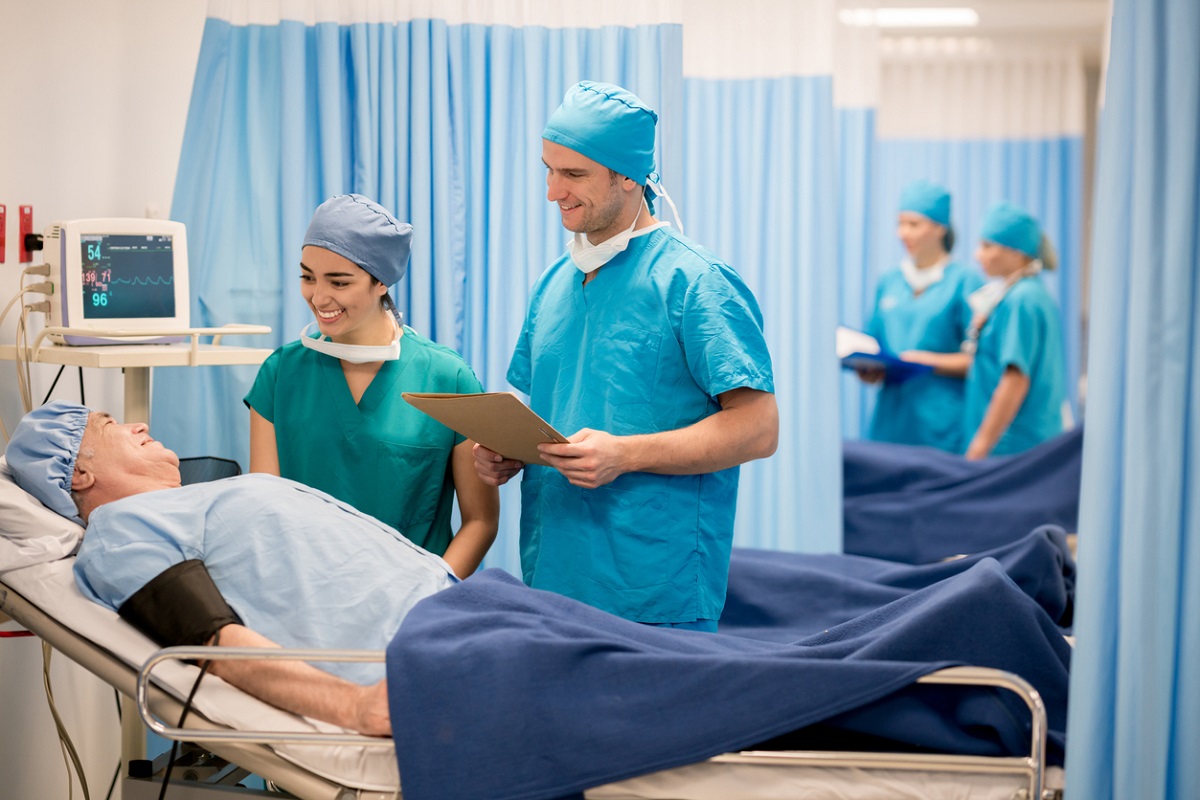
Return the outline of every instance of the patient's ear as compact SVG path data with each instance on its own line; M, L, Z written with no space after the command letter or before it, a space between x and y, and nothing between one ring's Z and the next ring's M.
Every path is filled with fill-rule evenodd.
M88 489L95 483L95 475L88 465L77 462L72 476L71 487L71 492L80 492Z

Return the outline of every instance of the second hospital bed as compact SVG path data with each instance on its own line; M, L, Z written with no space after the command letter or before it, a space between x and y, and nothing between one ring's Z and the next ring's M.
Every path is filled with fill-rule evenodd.
M1045 713L1023 680L991 670L951 671L921 679L996 684L1018 692L1033 706L1033 734L1025 755L999 757L816 751L741 752L718 755L693 764L593 787L586 793L588 798L711 798L735 796L765 800L810 795L838 797L1037 797L1043 788ZM0 573L0 609L125 694L132 694L138 669L154 652L156 647L109 611L83 598L74 586L71 557L60 557L51 546L51 558ZM211 743L211 750L303 798L372 799L400 796L396 757L389 746L222 743ZM266 705L209 676L196 697L197 715L187 725L196 730L255 730L338 733L337 729L288 714ZM177 720L180 699L193 682L196 668L175 662L159 666L154 673L161 686L150 694L150 705L159 717ZM1061 780L1058 771L1050 770L1050 785ZM22 538L28 556L30 536Z

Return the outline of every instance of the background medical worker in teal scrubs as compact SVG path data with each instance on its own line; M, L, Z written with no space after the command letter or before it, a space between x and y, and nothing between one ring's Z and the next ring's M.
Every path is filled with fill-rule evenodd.
M546 465L526 465L476 445L477 468L483 479L498 486L522 469L521 557L524 579L531 586L558 592L638 622L713 631L724 604L740 462L773 454L779 432L771 364L757 301L735 271L710 252L653 217L647 184L653 182L656 114L632 93L611 84L582 82L571 89L544 129L542 155L547 171L547 199L558 206L564 227L574 234L566 251L536 282L507 378L529 396L532 409L568 436L569 444L539 445Z
M1065 397L1065 365L1058 307L1040 279L1041 269L1055 269L1056 258L1037 221L1025 211L1011 204L999 204L990 210L983 223L976 258L992 281L972 295L970 300L974 314L965 347L976 351L967 377L965 427L969 442L965 455L970 459L1019 453L1063 432L1062 410Z
M482 482L475 472L471 442L404 402L400 392L479 392L482 387L469 365L453 350L432 342L401 323L387 290L405 274L413 229L362 195L340 195L327 200L316 211L306 232L300 259L300 291L317 319L301 332L301 338L276 350L264 363L245 401L251 413L251 471L272 473L318 488L397 529L413 542L443 557L461 578L475 571L497 534L499 510L498 490ZM452 532L452 502L457 493L462 524L457 533Z
M909 256L898 267L884 274L877 284L875 307L866 331L878 340L883 348L908 360L934 365L934 372L899 382L884 379L882 371L860 371L864 381L881 384L867 438L879 441L936 447L954 453L961 453L965 446L962 422L965 378L971 358L959 350L972 316L966 298L984 282L976 270L952 261L949 252L953 246L950 194L943 188L926 180L907 185L900 198L897 232Z

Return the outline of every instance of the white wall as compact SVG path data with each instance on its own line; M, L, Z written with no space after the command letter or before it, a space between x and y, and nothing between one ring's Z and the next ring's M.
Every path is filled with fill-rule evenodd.
M7 303L18 286L21 267L17 264L18 206L31 203L37 232L52 221L84 217L168 215L206 9L205 0L46 0L42 2L0 0L0 149L0 203L7 206L6 260L0 267L0 307ZM66 773L41 685L41 651L35 639L0 639L0 796L67 798ZM92 797L103 798L120 754L112 689L57 654L51 671L57 704L84 762ZM121 376L115 371L87 370L84 377L88 404L120 414L122 407ZM10 430L22 413L12 362L0 362L0 413ZM43 398L58 368L40 367L33 374L34 403ZM53 396L78 400L78 378L74 372L64 375ZM0 328L0 344L12 344L16 331L10 318Z

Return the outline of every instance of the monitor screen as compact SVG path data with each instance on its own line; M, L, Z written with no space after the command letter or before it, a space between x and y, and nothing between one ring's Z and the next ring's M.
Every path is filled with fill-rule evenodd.
M173 237L169 235L102 234L80 234L80 245L82 276L83 314L85 319L172 318L175 314Z
M51 327L66 329L52 334L52 340L69 344L112 344L167 343L181 340L177 333L190 327L186 228L181 222L133 218L97 218L66 221L49 225L43 239L58 302L51 302Z

